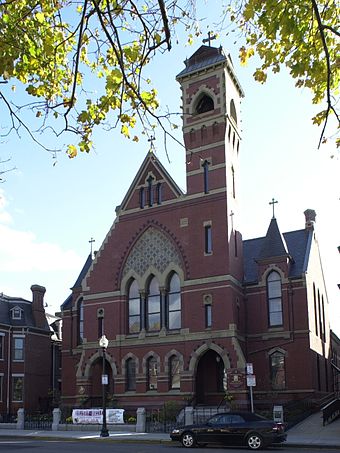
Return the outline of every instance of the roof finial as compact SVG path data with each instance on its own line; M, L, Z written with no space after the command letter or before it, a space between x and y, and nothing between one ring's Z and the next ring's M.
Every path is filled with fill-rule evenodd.
M91 236L91 239L89 241L91 249L91 253L90 251L91 255L91 259L92 258L93 250L93 244L95 241Z
M203 44L204 43L208 42L209 48L211 45L211 41L217 39L218 35L217 34L210 31L208 31L208 37L202 40Z
M154 142L156 139L152 134L148 140L149 144L150 142L150 152L154 152L153 153L155 152L155 147Z
M272 201L268 203L271 205L272 205L273 213L273 214L272 218L275 219L275 204L276 204L279 202L273 198L272 197Z

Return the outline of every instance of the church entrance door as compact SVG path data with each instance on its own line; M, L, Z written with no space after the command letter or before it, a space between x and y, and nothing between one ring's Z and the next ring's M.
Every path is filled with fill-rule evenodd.
M222 359L219 354L212 350L209 350L200 357L197 368L196 375L196 404L207 405L218 405L221 401L224 395L223 388L223 377L224 367Z

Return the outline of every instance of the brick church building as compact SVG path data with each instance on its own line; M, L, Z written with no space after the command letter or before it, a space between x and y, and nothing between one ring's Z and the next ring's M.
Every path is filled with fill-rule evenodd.
M108 394L114 404L124 408L157 407L170 400L193 405L218 405L224 397L224 384L240 407L248 407L248 390L245 377L246 363L252 363L257 382L253 390L255 403L283 403L296 399L317 398L333 389L327 297L315 232L315 212L307 208L301 229L282 234L274 214L263 237L243 241L239 225L238 188L241 134L240 125L240 100L244 95L230 59L221 48L202 46L185 62L185 67L176 77L182 88L183 130L186 153L186 193L182 191L152 152L148 153L116 213L116 218L94 259L90 255L72 289L72 293L62 306L63 325L62 396L64 406L101 406L102 353L97 339L105 334L109 341L106 353L106 368L108 375Z

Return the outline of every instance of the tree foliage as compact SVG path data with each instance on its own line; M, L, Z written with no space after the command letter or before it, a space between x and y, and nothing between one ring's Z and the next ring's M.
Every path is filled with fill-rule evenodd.
M240 60L244 65L249 58L256 54L261 58L263 64L255 70L254 78L261 83L266 82L268 70L271 69L274 73L279 72L282 65L286 65L298 88L306 87L313 92L313 103L318 104L324 102L326 106L312 118L314 123L322 126L319 144L327 139L326 132L327 123L330 115L335 115L336 121L339 126L339 110L337 110L337 103L339 96L340 72L340 33L339 29L340 5L339 0L247 0L243 1L235 0L230 4L231 19L236 21L246 38L246 44L240 48Z
M0 111L6 109L11 122L6 133L25 129L35 141L40 142L39 134L48 128L53 130L56 135L66 132L75 134L74 140L69 135L68 155L73 158L80 151L88 152L92 146L92 135L96 127L117 128L126 137L138 142L139 136L134 131L137 124L142 126L144 133L151 135L157 124L167 134L171 134L171 118L160 111L156 90L145 75L145 69L155 55L170 50L179 28L184 27L189 44L195 34L199 35L194 0L41 0L0 0ZM313 103L325 102L325 108L315 116L314 123L323 125L321 137L325 139L325 131L329 115L334 114L339 121L335 100L339 83L339 33L336 28L339 15L337 0L231 0L227 11L228 19L236 22L244 34L245 42L240 51L241 62L245 63L255 52L262 60L262 65L254 74L256 81L265 82L268 69L278 72L282 64L287 65L298 87L307 87L313 91ZM14 89L23 86L30 101L24 104L16 102L19 98ZM27 111L34 115L39 126L34 130Z

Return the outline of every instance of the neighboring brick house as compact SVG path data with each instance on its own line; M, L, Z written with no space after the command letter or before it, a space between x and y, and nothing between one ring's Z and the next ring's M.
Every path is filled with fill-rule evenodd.
M327 299L315 231L315 214L313 210L306 210L305 228L281 235L274 214L265 237L242 241L239 225L238 196L239 192L240 104L243 93L230 60L220 49L203 46L186 61L186 67L177 77L182 89L183 113L183 131L186 150L186 194L180 189L153 153L148 153L120 206L116 210L116 218L94 259L89 256L72 289L72 293L62 306L63 330L62 373L62 401L65 406L85 405L96 406L101 405L101 383L102 355L97 340L104 332L109 341L106 353L106 366L109 376L108 391L114 402L127 409L140 406L157 407L170 400L195 404L218 404L223 400L225 382L238 404L244 407L248 404L248 391L244 374L247 363L252 363L256 377L255 402L269 404L305 398L314 398L332 390L332 374L330 362L330 334Z
M53 389L58 387L58 373L60 381L60 358L61 338L56 338L59 334L57 325L62 321L57 317L45 314L44 299L45 288L38 285L32 285L32 301L0 294L0 413L3 417L17 414L18 408L24 408L27 412L46 411L49 407L51 397L54 393ZM52 370L53 366L57 371Z

